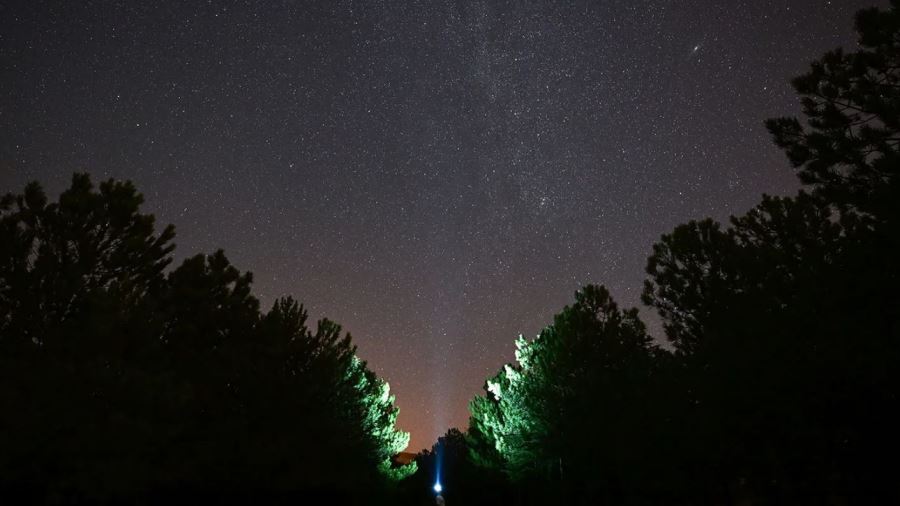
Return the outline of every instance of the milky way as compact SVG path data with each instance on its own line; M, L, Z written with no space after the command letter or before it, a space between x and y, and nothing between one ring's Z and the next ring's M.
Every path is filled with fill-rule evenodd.
M412 450L423 448L451 426L466 427L466 403L512 354L516 335L532 336L588 282L605 283L623 305L638 305L645 260L658 236L687 219L742 213L765 193L784 194L796 191L795 177L761 125L765 118L799 112L788 81L828 48L853 46L852 13L873 2L793 0L616 0L585 2L342 2L4 2L0 8L0 191L20 191L27 180L41 180L51 193L62 190L74 170L134 181L160 222L177 225L178 258L222 248L239 268L255 273L255 292L267 309L278 295L293 294L305 302L313 317L334 318L353 334L361 356L391 384L401 409L400 426L413 432Z

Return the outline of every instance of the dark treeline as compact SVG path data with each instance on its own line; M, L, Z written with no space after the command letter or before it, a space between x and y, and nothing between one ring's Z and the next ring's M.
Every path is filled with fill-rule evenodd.
M652 247L642 300L661 314L667 346L656 346L634 309L619 309L603 286L586 286L535 340L518 339L516 360L487 381L484 394L470 401L471 423L463 440L453 432L419 459L425 472L449 440L468 449L443 453L461 475L481 476L481 490L501 490L513 483L506 502L532 504L900 504L897 476L900 365L900 60L900 1L893 0L888 11L864 10L856 18L862 48L856 52L832 51L813 64L809 73L794 80L807 122L786 118L769 120L766 125L797 171L805 189L793 197L764 197L757 207L723 225L710 219L681 224ZM445 494L449 503L488 504L469 485L459 492L448 486Z
M303 307L291 298L280 299L265 313L251 293L251 274L238 271L221 252L194 256L171 270L174 229L170 226L156 233L153 216L140 213L141 197L130 183L107 181L94 188L87 176L78 174L56 203L50 203L38 183L29 184L22 195L6 195L0 205L0 503L140 503L204 501L246 503L306 498L319 493L336 502L355 501L357 490L369 495L415 469L392 466L391 457L406 446L408 435L394 429L397 410L386 386L357 357L349 335L328 319L311 324Z

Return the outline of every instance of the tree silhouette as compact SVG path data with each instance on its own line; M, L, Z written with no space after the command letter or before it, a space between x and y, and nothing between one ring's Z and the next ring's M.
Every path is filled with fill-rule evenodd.
M667 336L678 353L684 373L671 393L682 407L674 411L682 425L700 428L681 465L707 478L708 488L698 492L714 497L761 497L767 500L861 500L897 496L886 485L891 481L878 461L878 447L897 449L897 438L889 427L896 423L897 400L889 391L898 361L897 333L900 302L893 289L898 278L897 201L897 106L900 95L895 72L898 44L898 4L888 11L865 10L856 17L864 48L856 53L831 52L793 83L802 99L810 130L804 130L797 119L770 120L767 124L811 191L792 198L763 197L763 202L744 216L733 218L727 230L709 219L680 226L657 243L648 262L644 301L661 312Z
M175 230L170 226L155 234L153 216L139 214L142 198L130 183L104 181L96 192L87 176L78 173L56 203L49 204L38 183L29 184L22 195L4 197L0 203L0 387L0 497L28 498L29 502L107 502L186 499L244 502L252 498L303 498L318 490L351 501L355 485L380 488L388 480L407 476L416 468L391 466L391 457L407 446L408 435L395 429L397 409L387 386L357 356L350 336L337 324L323 318L310 330L306 310L291 298L279 299L265 315L251 292L252 276L232 266L222 251L190 257L168 273Z
M811 71L793 80L794 88L802 98L803 111L807 118L807 129L795 118L780 118L768 120L766 124L778 145L784 149L804 184L811 185L830 203L869 214L879 219L897 220L900 168L900 66L900 1L891 0L891 8L883 11L874 8L861 11L856 15L856 27L862 49L849 54L839 49L828 53L812 65Z
M111 304L116 304L115 311L102 313L103 319L136 308L143 297L162 283L164 269L171 261L169 255L173 249L174 227L168 226L156 237L153 216L139 214L139 207L143 199L129 182L105 181L96 193L87 175L75 174L71 187L61 194L58 203L49 203L38 183L29 184L22 195L7 195L0 200L2 279L0 286L0 329L4 336L3 346L39 344L44 347L65 346L60 334L90 324L89 320Z

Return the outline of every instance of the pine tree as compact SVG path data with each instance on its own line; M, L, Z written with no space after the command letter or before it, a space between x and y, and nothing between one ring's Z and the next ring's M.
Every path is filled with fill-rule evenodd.
M518 339L515 365L507 365L485 385L486 395L470 402L470 450L475 461L483 465L496 465L497 459L514 480L534 477L561 483L563 490L578 490L598 486L607 488L625 486L623 479L613 478L617 472L615 462L627 459L627 452L637 452L635 429L646 421L641 409L654 362L654 348L635 309L620 311L605 288L589 285L576 294L576 304L565 308L534 340Z
M811 186L829 202L843 209L861 212L879 221L888 219L896 224L899 215L896 196L900 191L900 75L900 1L892 0L888 10L864 9L857 14L855 23L862 49L848 53L838 48L813 63L810 72L793 80L794 89L801 97L807 128L797 118L776 118L766 122L777 144L784 149L803 183Z
M15 497L38 503L57 498L95 502L134 502L137 498L217 499L302 497L311 489L350 490L408 476L415 466L393 467L390 459L407 445L409 435L394 428L398 411L387 386L358 358L350 336L335 323L323 318L310 330L306 310L291 298L280 299L263 315L252 292L252 275L233 266L222 251L190 257L168 274L174 231L171 226L156 234L153 216L140 214L141 197L130 183L106 181L96 191L86 175L77 174L57 203L50 203L37 183L28 185L24 194L0 199L0 410L0 498Z

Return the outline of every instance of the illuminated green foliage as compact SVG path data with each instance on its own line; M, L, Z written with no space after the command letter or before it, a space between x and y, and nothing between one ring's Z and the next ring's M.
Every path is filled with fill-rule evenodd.
M378 465L378 469L384 476L396 481L409 476L417 471L415 462L402 466L394 467L391 459L406 448L410 437L409 433L397 430L394 425L400 410L394 404L395 398L391 393L388 383L380 379L366 367L365 363L354 356L352 363L347 372L349 380L358 394L362 415L362 429L367 440L373 445Z
M471 419L468 437L472 459L481 465L502 467L515 479L530 476L558 479L589 479L584 474L599 461L614 459L622 449L622 432L615 437L601 429L618 427L630 420L632 406L650 375L654 350L635 309L621 311L603 287L588 285L576 294L576 304L567 307L532 341L520 337L516 343L516 364L507 365L495 376L486 382L484 396L476 397L470 404Z

